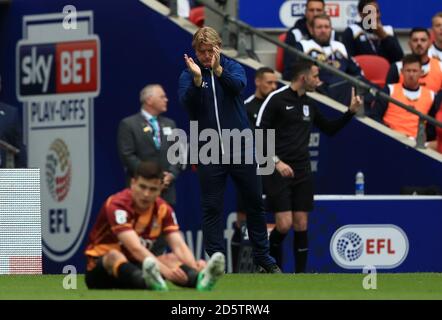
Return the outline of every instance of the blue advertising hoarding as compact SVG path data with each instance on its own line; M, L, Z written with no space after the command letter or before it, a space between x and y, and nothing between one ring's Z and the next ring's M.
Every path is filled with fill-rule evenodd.
M436 254L442 250L442 235L439 230L442 225L442 197L402 196L315 196L315 210L310 214L309 229L309 252L308 271L325 273L346 272L361 272L361 266L373 266L384 272L442 272L442 255ZM353 233L362 239L357 245L350 243L342 252L338 252L337 240L333 243L333 235L344 226L348 226L344 233ZM293 272L293 254L291 250L291 240L287 239L285 250L285 272ZM352 250L360 249L359 256L354 260L339 257L339 253L346 253ZM385 232L376 228L387 227ZM398 235L398 229L403 235Z
M259 28L290 28L293 24L296 18L300 17L304 12L306 0L293 1L291 0L274 0L270 1L260 0L241 0L239 3L239 18L254 27ZM406 0L399 2L388 0L378 0L382 15L382 21L384 25L391 25L395 28L400 28L409 29L417 26L426 27L431 27L431 17L437 12L442 10L440 2L432 0L425 0L418 2L411 0ZM326 4L329 8L328 13L332 17L334 27L340 30L346 22L357 18L357 0L325 0Z

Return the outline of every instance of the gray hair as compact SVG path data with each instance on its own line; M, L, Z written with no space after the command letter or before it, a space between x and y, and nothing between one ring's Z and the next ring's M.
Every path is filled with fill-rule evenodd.
M141 105L143 105L148 97L153 96L155 87L161 87L161 85L157 84L150 84L146 86L140 91L140 101Z

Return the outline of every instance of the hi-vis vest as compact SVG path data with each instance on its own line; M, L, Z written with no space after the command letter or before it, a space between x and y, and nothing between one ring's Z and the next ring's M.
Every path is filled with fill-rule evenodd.
M389 103L383 118L384 123L394 130L415 138L417 135L419 117L392 103ZM405 104L413 107L418 111L424 114L427 114L431 108L434 100L434 92L422 86L420 86L417 98L413 100L406 96L406 91L400 83L389 85L390 95L393 98Z
M430 60L428 64L422 66L422 70L423 74L419 81L421 85L435 92L442 90L442 62L434 58L430 58ZM403 66L401 60L400 62L396 62L396 66L399 74L399 83L403 84L403 76L401 72Z

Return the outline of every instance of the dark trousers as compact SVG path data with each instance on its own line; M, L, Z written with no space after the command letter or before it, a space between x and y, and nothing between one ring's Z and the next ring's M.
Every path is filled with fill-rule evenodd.
M263 208L261 179L257 174L257 166L252 164L228 165L218 164L200 165L198 167L198 172L202 194L201 198L203 214L203 218L202 229L205 249L208 255L218 252L226 253L224 238L223 207L224 192L228 175L230 175L242 197L247 204L247 226L249 238L253 247L253 255L255 263L261 265L267 265L274 264L274 260L269 254L269 244L268 240L266 222Z

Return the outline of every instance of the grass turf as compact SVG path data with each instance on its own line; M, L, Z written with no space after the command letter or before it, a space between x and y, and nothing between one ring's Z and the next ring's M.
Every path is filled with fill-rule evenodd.
M258 274L227 274L218 282L214 290L210 292L201 292L191 289L177 287L169 283L170 292L160 292L133 290L88 290L85 285L83 275L78 275L76 290L64 290L63 285L64 275L0 275L0 299L44 299L64 300L73 299L132 299L155 300L270 300L337 299L442 299L442 273L411 273L409 274L377 274L377 290L365 290L362 284L365 274L305 274L301 275L285 274L280 275Z

